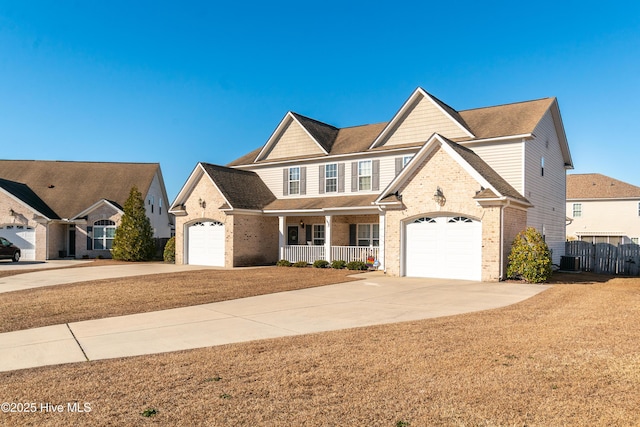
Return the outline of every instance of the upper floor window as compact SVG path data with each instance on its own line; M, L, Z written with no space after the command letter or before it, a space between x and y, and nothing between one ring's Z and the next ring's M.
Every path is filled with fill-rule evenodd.
M640 216L640 201L638 204L638 216Z
M545 161L544 157L541 157L541 176L544 176L544 173Z
M358 161L358 190L361 191L371 190L372 186L372 162L369 160L365 161Z
M161 215L162 211L162 198L159 198L159 215Z
M335 162L334 164L327 164L325 167L325 192L329 193L330 192L338 192L338 166Z
M108 250L112 249L113 241L115 234L116 227L114 221L108 220L99 220L94 223L93 230L93 249L98 250Z
M580 203L574 203L573 206L572 213L574 218L583 216L582 215L582 204ZM640 205L639 208L640 210Z
M288 188L288 194L300 194L300 167L289 167Z
M413 158L413 155L402 156L402 167L404 168L409 161Z

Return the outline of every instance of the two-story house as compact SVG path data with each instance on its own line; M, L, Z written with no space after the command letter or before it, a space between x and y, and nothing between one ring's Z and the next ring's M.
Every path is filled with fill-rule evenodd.
M567 239L575 239L595 243L609 243L615 245L633 243L638 244L640 236L640 187L629 184L601 174L592 173L590 174L573 174L567 176L567 214L571 219L567 227Z
M116 229L124 212L123 208L132 187L136 186L144 197L146 213L154 232L154 237L167 238L171 237L173 217L168 211L168 200L160 167L158 163L118 163L59 161L0 160L0 235L20 247L23 260L43 260L67 257L111 257L111 249Z
M557 263L564 252L566 171L573 166L556 98L552 98L462 111L457 111L422 89L415 90L388 123L338 128L289 111L264 145L223 167L204 163L197 164L169 210L176 215L176 263L234 266L272 263L279 259L294 261L374 259L390 275L488 280L504 279L510 245L518 232L531 225L543 233Z

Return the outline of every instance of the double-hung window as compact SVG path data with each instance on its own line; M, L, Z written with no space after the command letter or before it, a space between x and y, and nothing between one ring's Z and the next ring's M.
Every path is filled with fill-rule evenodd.
M337 192L338 186L338 165L335 163L331 164L327 164L325 167L325 192L328 193L333 192Z
M357 224L357 246L379 246L379 224Z
M372 160L368 160L364 161L358 161L358 191L364 191L372 189Z
M324 245L325 241L325 225L323 224L314 224L312 227L312 231L313 245Z
M406 155L408 156L403 156L402 161L402 167L404 168L409 161L413 158L413 155Z
M288 194L300 194L300 167L289 167L288 190Z
M574 218L583 216L582 215L582 204L580 203L574 203L573 206L573 211L572 213Z
M95 222L93 228L93 249L98 250L108 250L112 249L113 241L115 234L116 227L114 221L108 220L100 220Z

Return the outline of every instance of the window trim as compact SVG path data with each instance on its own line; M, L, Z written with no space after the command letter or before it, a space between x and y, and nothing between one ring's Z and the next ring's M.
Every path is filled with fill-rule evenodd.
M312 229L311 240L313 245L324 245L326 240L326 231L325 224L312 224ZM321 235L323 237L318 237Z
M582 203L573 203L572 206L572 214L573 218L582 217ZM640 213L640 205L639 207L639 215Z
M371 191L373 187L373 160L361 160L357 162L357 187L358 191ZM369 183L368 188L364 188L361 184L361 179L369 177ZM365 165L363 164L368 164L368 174L361 174L361 165Z
M325 193L338 193L338 163L330 163L326 164L324 169L325 173L324 182L325 180ZM329 176L330 167L334 167L333 172L334 176ZM333 189L328 188L331 181L333 184Z
M113 242L115 238L116 223L112 220L98 220L93 223L91 240L92 242L92 250L105 251L110 251L112 248ZM99 229L103 230L102 236L98 238L96 236L96 230ZM96 241L101 241L102 248L96 248ZM109 236L108 230L113 230L112 236ZM111 243L111 247L109 247L109 242Z
M301 182L301 169L298 165L293 167L289 167L288 170L288 194L291 195L298 195L300 194ZM294 171L297 170L297 179L292 179L292 172ZM297 189L296 191L292 191L292 184L294 184L297 183Z
M361 247L379 247L380 243L379 223L358 223L356 226L356 246ZM361 236L360 232L361 228L367 227L367 236ZM361 241L368 241L368 244L364 245L360 245Z

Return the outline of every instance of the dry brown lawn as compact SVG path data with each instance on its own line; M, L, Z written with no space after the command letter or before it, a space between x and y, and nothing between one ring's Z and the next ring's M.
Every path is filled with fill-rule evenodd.
M353 275L355 271L308 268L265 267L252 269L222 270L205 270L99 280L25 290L0 294L0 333L37 327L189 306L278 292L356 280L346 276Z
M269 340L149 356L46 367L0 374L0 400L14 402L89 403L91 413L0 414L0 425L151 425L288 426L292 425L399 426L629 426L640 425L640 309L640 279L619 278L582 283L577 274L556 280L576 283L559 285L516 305L482 312L420 321ZM141 413L154 409L156 414L147 418Z

